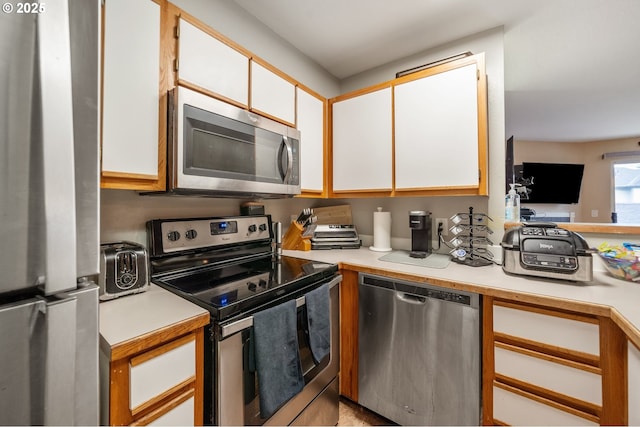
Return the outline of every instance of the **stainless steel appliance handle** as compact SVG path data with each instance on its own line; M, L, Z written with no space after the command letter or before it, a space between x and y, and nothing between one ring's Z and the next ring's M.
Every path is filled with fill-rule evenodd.
M222 339L248 328L253 326L253 315L245 318L241 319L229 324L222 326L220 331ZM327 283L330 289L339 284L342 280L342 275L337 275ZM296 299L296 307L300 307L305 305L306 301L304 295Z
M48 295L76 288L76 216L73 114L72 95L70 29L67 0L60 0L55 7L48 7L46 13L37 14L39 79L41 108L40 114L43 168L42 175L44 190L44 213L46 226L44 243L46 260L45 277L40 279L44 281L44 293Z
M77 298L67 296L60 299L43 304L41 310L45 312L46 324L46 350L44 388L44 425L75 425L75 405L74 407L76 360Z
M287 168L284 175L283 180L285 183L288 182L290 176L292 171L293 161L293 155L292 148L291 144L286 136L283 136L283 143L286 149L287 157Z
M425 297L402 292L396 292L396 298L401 301L407 303L417 305L422 305L426 303L427 298Z

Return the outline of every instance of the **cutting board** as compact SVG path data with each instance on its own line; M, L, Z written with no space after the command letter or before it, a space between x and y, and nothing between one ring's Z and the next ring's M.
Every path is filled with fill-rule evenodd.
M323 224L348 225L353 224L351 208L350 205L341 205L337 206L313 208L313 215L317 217L317 224Z

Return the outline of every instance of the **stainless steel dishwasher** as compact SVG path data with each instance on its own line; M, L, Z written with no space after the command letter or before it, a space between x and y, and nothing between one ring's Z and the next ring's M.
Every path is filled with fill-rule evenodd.
M401 425L480 425L481 378L480 298L478 294L360 273L359 278L359 336L358 403Z

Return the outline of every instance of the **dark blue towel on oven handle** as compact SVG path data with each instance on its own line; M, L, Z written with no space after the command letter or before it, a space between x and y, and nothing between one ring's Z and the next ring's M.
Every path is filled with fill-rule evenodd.
M295 299L271 308L261 311L253 315L253 323L255 342L255 354L260 402L260 412L262 418L268 418L276 412L279 408L302 390L304 386L303 374L298 350L297 327L297 312Z
M329 285L325 284L304 295L306 303L310 346L311 352L315 363L318 364L330 353L331 337L330 306L330 300Z

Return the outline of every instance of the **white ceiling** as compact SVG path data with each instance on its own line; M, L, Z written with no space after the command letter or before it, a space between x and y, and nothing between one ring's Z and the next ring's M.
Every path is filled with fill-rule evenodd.
M298 0L233 0L240 6L337 78L342 79L361 72L460 38L499 26L505 26L505 91L507 136L512 135L521 140L548 140L579 141L640 136L640 0Z

